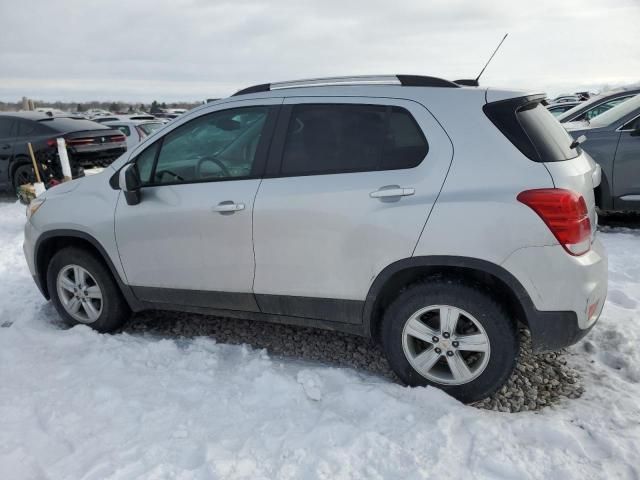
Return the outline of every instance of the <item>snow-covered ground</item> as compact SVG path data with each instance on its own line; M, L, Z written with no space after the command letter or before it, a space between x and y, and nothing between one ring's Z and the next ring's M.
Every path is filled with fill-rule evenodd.
M62 329L52 306L43 300L32 281L21 252L24 206L4 200L0 206L0 479L129 479L133 478L226 479L330 479L355 478L372 479L459 478L498 479L637 479L640 472L640 230L609 229L600 233L610 253L610 294L600 323L584 341L572 348L571 362L582 374L586 392L579 400L566 400L539 413L502 414L464 406L436 389L408 389L362 372L301 361L276 359L250 347L217 344L214 338L187 339L128 334L100 335L85 327Z

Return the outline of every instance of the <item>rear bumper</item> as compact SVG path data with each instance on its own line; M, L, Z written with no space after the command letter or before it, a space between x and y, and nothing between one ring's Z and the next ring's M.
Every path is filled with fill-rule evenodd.
M517 278L529 295L532 303L527 314L534 352L554 350L574 344L586 335L597 321L603 308L607 293L608 275L608 264L605 250L600 241L596 238L590 251L584 255L576 257L569 255L560 245L522 248L516 251L501 265Z
M536 353L558 350L574 344L587 335L596 322L595 320L589 327L582 329L578 324L577 316L575 312L551 311L541 311L536 310L528 312L528 317L529 329L531 334L532 350Z

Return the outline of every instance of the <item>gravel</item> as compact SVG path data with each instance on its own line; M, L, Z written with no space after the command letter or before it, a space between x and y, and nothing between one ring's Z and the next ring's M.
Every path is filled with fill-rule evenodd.
M179 338L202 336L213 337L218 343L233 344L247 344L257 349L266 349L271 356L294 358L362 370L398 382L397 378L390 369L381 348L370 340L360 337L337 332L243 320L222 318L188 313L151 311L138 314L125 327L123 331L134 334L142 333ZM579 374L567 364L567 352L558 352L535 355L531 353L529 332L523 328L520 332L521 352L517 367L511 377L501 389L489 398L475 404L479 408L504 412L536 411L558 403L562 399L579 398L584 391Z

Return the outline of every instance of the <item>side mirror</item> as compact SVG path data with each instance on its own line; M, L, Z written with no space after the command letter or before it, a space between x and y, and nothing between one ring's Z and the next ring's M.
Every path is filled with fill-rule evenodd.
M141 199L141 193L140 189L142 185L137 168L136 164L128 164L120 170L119 177L119 187L123 192L128 205L136 205L140 203Z

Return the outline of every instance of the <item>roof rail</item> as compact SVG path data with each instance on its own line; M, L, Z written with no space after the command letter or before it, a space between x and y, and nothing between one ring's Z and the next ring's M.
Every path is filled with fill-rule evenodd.
M287 81L256 85L240 90L232 95L233 96L269 91L292 88L297 88L317 86L336 86L359 85L391 85L412 86L435 87L458 88L461 86L453 82L436 77L412 75L365 75L361 76L354 76L332 77Z

